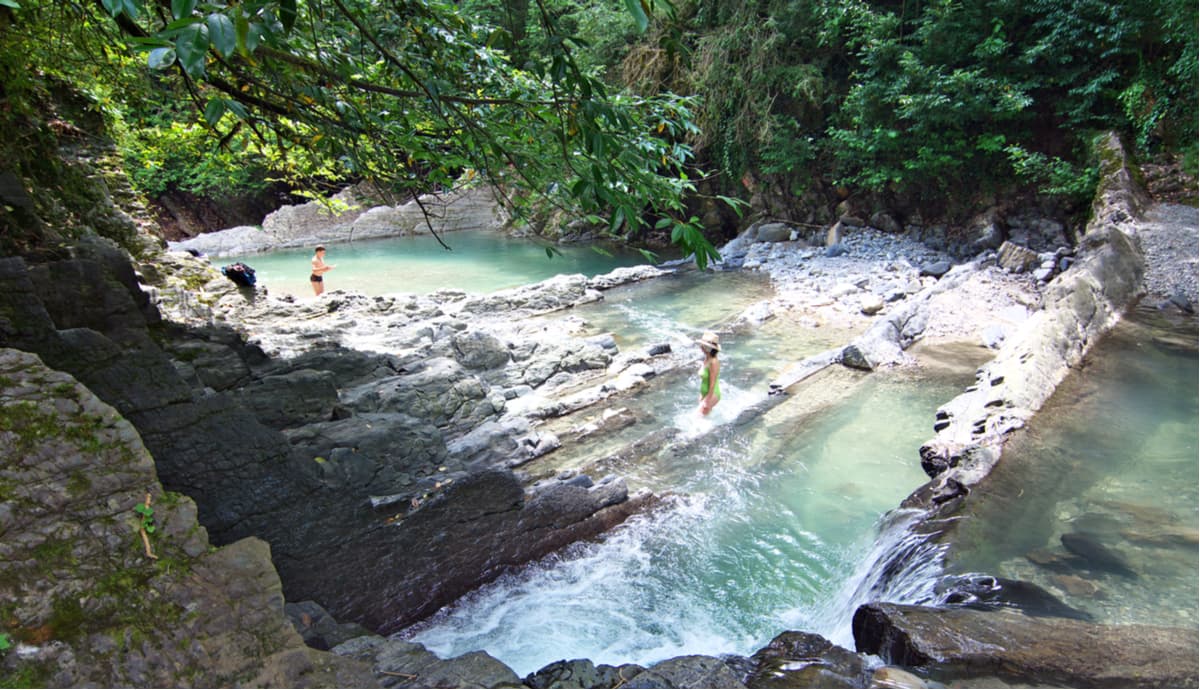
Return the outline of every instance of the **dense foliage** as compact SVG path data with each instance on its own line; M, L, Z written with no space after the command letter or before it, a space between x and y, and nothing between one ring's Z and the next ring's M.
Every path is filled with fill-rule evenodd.
M706 98L699 122L705 151L736 180L745 170L780 175L802 188L813 174L861 190L933 201L1031 184L1052 195L1087 197L1094 182L1085 146L1097 129L1117 129L1148 154L1182 150L1195 172L1197 132L1197 4L1189 0L1010 0L848 1L834 4L815 0L696 0L690 20L676 29L692 47L691 58L666 79L689 84Z
M714 255L687 209L703 167L722 172L724 183L704 187L746 193L739 181L765 178L792 195L815 189L870 193L886 203L917 208L971 208L1023 188L1071 202L1087 199L1095 179L1086 144L1097 129L1116 129L1145 155L1179 151L1195 173L1197 142L1197 4L1192 0L846 0L623 0L254 0L230 5L220 0L0 0L0 74L8 118L36 107L47 77L88 94L116 134L136 186L152 195L178 190L219 198L281 177L304 189L373 178L405 196L484 181L494 184L515 208L556 206L630 236L657 224L704 260Z

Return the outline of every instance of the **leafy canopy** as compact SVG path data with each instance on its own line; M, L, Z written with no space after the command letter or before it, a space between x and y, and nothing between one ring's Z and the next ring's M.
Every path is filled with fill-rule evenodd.
M541 24L538 50L516 66L500 47L513 45L511 33L475 22L455 3L442 0L251 0L237 4L216 0L101 0L98 6L79 0L5 0L18 6L16 27L45 34L46 23L70 21L94 30L90 54L107 62L122 61L122 42L160 76L143 87L151 94L171 93L190 103L201 124L232 151L247 151L300 178L322 165L323 176L373 180L402 195L414 196L482 180L492 185L519 214L535 203L552 203L573 214L604 215L612 232L629 236L652 224L670 227L676 240L703 265L717 254L684 211L683 196L695 190L692 152L684 138L694 131L692 100L670 94L643 96L611 92L600 79L580 66L578 41L560 30L544 2L536 0L530 12ZM641 26L653 8L645 2L630 2L630 13ZM126 123L132 132L153 121L155 114L142 111ZM174 137L186 153L188 137L175 130ZM169 155L148 142L143 153ZM152 124L169 130L176 124L160 119ZM85 83L101 76L74 72Z

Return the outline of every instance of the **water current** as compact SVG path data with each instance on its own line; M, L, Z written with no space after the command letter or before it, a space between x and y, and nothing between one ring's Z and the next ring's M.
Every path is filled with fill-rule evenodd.
M697 378L692 371L665 375L585 419L565 418L548 424L563 439L563 448L521 469L536 477L576 468L598 477L610 472L666 498L663 506L605 535L504 576L401 634L446 657L483 649L524 675L558 659L589 658L598 663L650 663L681 654L751 654L784 629L816 632L852 650L850 616L866 600L929 603L936 579L947 573L978 572L1030 580L1101 622L1197 626L1197 382L1196 323L1164 324L1142 312L1105 338L1006 452L1005 459L969 504L968 513L944 544L928 543L907 529L918 515L896 507L926 479L919 466L917 447L932 436L933 411L968 385L989 352L973 344L923 351L918 368L862 374L836 367L811 377L764 414L738 417L764 400L768 382L790 363L848 341L852 334L769 319L758 327L725 328L741 311L770 294L770 286L751 273L676 276L610 290L602 302L571 311L594 333L612 333L623 352L715 328L722 330L722 401L709 419L695 414ZM547 260L541 247L456 232L450 254L435 245L385 249L383 241L330 246L330 286L378 294L456 288L482 292L542 279L558 272L596 273L642 261L638 256L609 257L584 249ZM307 293L307 250L242 258L276 291ZM1065 533L1082 533L1128 561L1133 575L1103 571L1064 550L1060 538ZM616 432L590 435L586 423L609 414L624 420Z
M916 450L930 436L934 410L968 385L985 351L926 352L927 361L951 365L860 375L837 368L816 376L767 413L739 426L737 413L757 401L779 360L823 350L829 336L770 322L762 329L729 337L722 355L726 396L710 421L694 415L693 379L669 378L624 404L636 409L636 422L617 441L565 443L555 466L615 472L637 486L670 496L664 509L634 520L597 543L584 544L505 576L402 634L447 657L482 648L523 674L556 660L586 657L598 663L650 663L682 654L751 654L784 629L813 631L853 650L850 620L857 605L873 600L929 604L937 580L947 573L978 572L1030 580L1101 622L1197 626L1197 374L1194 324L1188 339L1136 324L1120 328L1056 394L1043 419L1011 449L1015 459L982 491L949 552L907 529L917 514L896 508L924 480ZM699 315L729 309L740 292L708 285L676 290L655 287L594 306L587 318L600 330L623 329L630 343L653 339L655 330L706 328ZM1055 550L1059 534L1074 530L1098 536L1130 559L1141 578L1041 568L1030 551ZM653 437L656 429L670 440L646 452L622 453L621 443Z

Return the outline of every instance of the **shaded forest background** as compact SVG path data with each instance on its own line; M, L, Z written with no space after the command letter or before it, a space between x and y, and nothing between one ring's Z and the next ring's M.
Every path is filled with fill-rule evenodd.
M471 182L491 182L522 218L552 234L568 220L579 219L636 242L664 234L700 254L756 217L820 225L836 218L838 205L956 223L992 205L1020 200L1069 215L1085 209L1097 177L1089 143L1097 132L1116 129L1143 159L1174 160L1194 176L1197 166L1197 4L1192 0L847 0L700 0L603 2L598 0L259 0L233 5L186 0L0 1L0 193L7 252L36 245L37 228L89 200L70 200L73 170L54 160L82 132L102 131L113 143L109 165L124 169L136 193L151 201L168 226L183 214L194 220L177 233L254 223L280 204L326 194L353 181L371 180L400 198Z

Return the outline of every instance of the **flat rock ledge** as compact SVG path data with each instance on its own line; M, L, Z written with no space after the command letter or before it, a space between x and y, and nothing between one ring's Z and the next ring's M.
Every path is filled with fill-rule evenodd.
M948 683L957 679L990 677L1019 685L1075 687L1196 687L1200 637L1197 630L1136 625L1102 625L1061 618L1033 617L1013 611L981 611L964 608L947 609L879 603L859 607L852 622L856 646L861 653L878 655L888 663L923 669L931 676Z
M918 490L904 504L907 508L951 505L985 477L998 460L1008 437L1027 423L1103 333L1110 329L1143 292L1145 260L1136 241L1115 224L1139 217L1143 192L1137 189L1119 142L1112 136L1103 141L1104 157L1113 167L1104 172L1092 219L1076 253L1076 261L1048 285L1043 295L1043 308L1032 314L1016 333L1007 338L995 359L977 371L976 384L937 410L934 426L937 435L920 448L922 467L934 481Z

